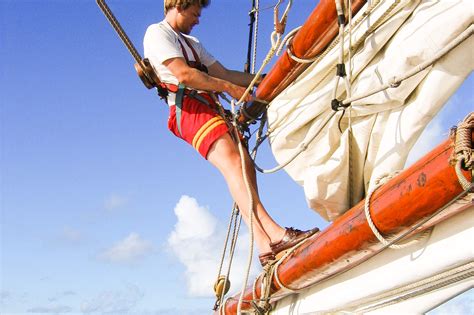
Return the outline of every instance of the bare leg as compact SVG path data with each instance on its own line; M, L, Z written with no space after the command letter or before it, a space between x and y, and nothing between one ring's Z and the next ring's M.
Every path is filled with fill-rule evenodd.
M228 185L231 194L238 206L242 214L244 220L250 227L250 219L249 198L247 188L245 184L242 172L242 165L239 151L237 146L230 136L227 132L214 143L209 152L207 158L223 175ZM260 253L270 252L270 242L280 240L286 231L274 221L269 215L261 203L257 191L255 171L246 151L245 150L246 169L248 176L248 180L252 191L253 197L254 220L253 229L256 243Z

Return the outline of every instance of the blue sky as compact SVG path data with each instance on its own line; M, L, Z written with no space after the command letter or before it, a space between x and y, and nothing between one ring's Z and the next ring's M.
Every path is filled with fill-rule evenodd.
M101 314L107 312L129 314L207 314L214 302L207 292L206 281L215 275L214 261L219 255L232 201L221 176L189 146L173 137L166 128L167 108L153 92L144 88L135 73L131 57L93 1L79 0L0 0L0 70L1 252L1 314L41 313L48 314L73 313ZM243 69L247 46L249 1L219 0L203 11L200 25L193 31L213 55L229 68ZM259 177L261 197L266 207L281 225L301 228L324 227L328 224L307 207L302 189L283 172ZM111 0L109 4L141 53L142 37L147 26L162 19L162 1L140 1ZM428 128L421 142L435 145L445 137L449 128L473 109L472 75ZM296 1L290 14L287 31L301 24L314 6L314 1ZM265 56L272 27L272 10L266 10L261 15L259 61ZM244 265L248 244L243 240L238 246L237 265ZM270 167L274 164L268 148L259 154L260 164ZM275 1L261 1L261 7L267 7ZM234 290L238 289L239 279L235 279Z

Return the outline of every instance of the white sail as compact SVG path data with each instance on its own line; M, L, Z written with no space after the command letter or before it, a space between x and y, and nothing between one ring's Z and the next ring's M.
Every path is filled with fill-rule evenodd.
M474 39L470 36L429 67L401 83L397 88L392 88L354 102L341 119L342 111L335 112L330 108L336 83L335 70L341 48L337 45L322 58L313 63L296 81L271 102L268 113L271 147L276 160L283 164L296 155L298 156L284 168L294 180L303 186L309 206L328 220L336 218L364 197L374 179L381 174L402 169L410 150L426 126L474 68ZM433 0L402 1L382 1L376 5L372 4L373 9L365 18L353 17L352 40L353 45L359 41L360 45L356 47L351 59L352 66L351 95L355 96L389 82L431 58L472 26L474 18L472 0L437 1ZM343 80L340 78L336 96L339 101L347 98ZM358 13L359 17L371 7L370 3ZM349 36L345 36L345 52L349 44ZM349 133L349 121L352 129L352 138ZM466 102L465 106L474 106Z

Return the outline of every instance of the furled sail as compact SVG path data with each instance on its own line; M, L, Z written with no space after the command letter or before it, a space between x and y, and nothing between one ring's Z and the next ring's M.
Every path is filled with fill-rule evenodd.
M297 80L276 97L269 105L268 116L271 148L278 163L286 164L285 169L294 180L303 186L309 206L328 220L333 220L363 198L377 177L403 168L409 152L425 127L471 72L474 68L474 42L472 36L473 8L471 0L440 1L436 0L396 0L392 1L370 1L353 17L351 31L344 36L344 56L347 71L351 67L350 86L347 90L344 80L335 76L336 65L342 57L339 38L299 76ZM431 65L422 71L391 88L352 102L352 106L346 110L334 111L331 107L332 99L342 100L360 95L379 86L392 82L394 77L398 78L430 59L467 32L468 36ZM353 49L348 53L349 41Z

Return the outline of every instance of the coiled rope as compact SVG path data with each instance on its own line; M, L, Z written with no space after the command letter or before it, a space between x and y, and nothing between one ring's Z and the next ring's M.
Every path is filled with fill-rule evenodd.
M472 189L473 184L467 180L462 171L463 166L466 169L471 171L471 175L473 175L474 161L474 156L472 146L472 131L474 128L474 112L471 112L457 127L452 129L451 136L454 140L455 144L452 156L450 158L450 163L455 166L456 174L460 183L464 190L468 190Z

